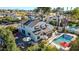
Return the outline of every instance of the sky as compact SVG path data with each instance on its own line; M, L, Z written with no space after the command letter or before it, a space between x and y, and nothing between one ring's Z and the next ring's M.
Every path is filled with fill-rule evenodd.
M0 9L13 9L24 10L32 10L36 8L37 7L0 7ZM64 7L64 10L67 10L67 7ZM72 9L70 8L72 7L68 7L68 10ZM50 7L53 9L54 7ZM55 8L56 8L57 7L55 7ZM74 8L74 7L73 6L73 8Z
M32 10L36 8L37 7L0 7L0 9L16 9L23 10L21 9L26 10Z
M40 6L45 7L53 7L51 8L56 7L65 7L65 9L66 11L68 6L70 10L71 7L78 7L79 5L79 1L78 3L79 0L72 0L74 1L70 0L0 0L0 9L21 9L28 10L32 10L37 7L42 7Z

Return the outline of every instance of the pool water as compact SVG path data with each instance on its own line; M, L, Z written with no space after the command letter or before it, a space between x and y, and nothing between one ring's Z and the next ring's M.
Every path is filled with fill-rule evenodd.
M53 42L57 44L60 44L60 42L67 42L67 43L71 42L71 41L73 37L69 35L65 34L63 34L63 35L55 39L54 40Z

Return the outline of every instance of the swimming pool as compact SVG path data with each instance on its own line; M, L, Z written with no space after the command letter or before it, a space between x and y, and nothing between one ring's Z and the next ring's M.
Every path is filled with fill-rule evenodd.
M54 43L59 44L62 42L65 42L70 43L73 37L74 36L66 35L68 34L63 34L63 35L53 40Z
M60 49L67 51L71 48L71 44L70 46L71 40L72 42L76 40L77 36L73 34L67 33L61 33L60 35L54 38L53 37L49 38L51 39L49 42L50 44L55 46L58 50L62 50Z

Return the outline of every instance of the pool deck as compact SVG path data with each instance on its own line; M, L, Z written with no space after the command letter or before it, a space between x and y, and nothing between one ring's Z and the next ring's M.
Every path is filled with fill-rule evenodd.
M48 39L49 43L51 43L54 39L59 37L63 35L64 33L57 35L52 35L51 38Z
M77 36L73 34L67 33L62 33L59 35L52 35L52 37L48 39L48 45L52 45L56 46L57 50L58 49L62 48L63 50L67 51L72 47L68 47L64 48L64 47L59 45L59 44L54 43L53 40L63 35L64 34L66 34L74 37L72 38L71 42L75 40L76 40Z

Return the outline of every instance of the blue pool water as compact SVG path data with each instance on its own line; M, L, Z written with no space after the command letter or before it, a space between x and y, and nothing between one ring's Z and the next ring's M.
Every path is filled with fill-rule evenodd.
M69 35L65 34L63 34L63 35L55 39L54 40L53 42L57 44L60 44L60 42L68 42L66 43L71 42L71 40L73 37Z

